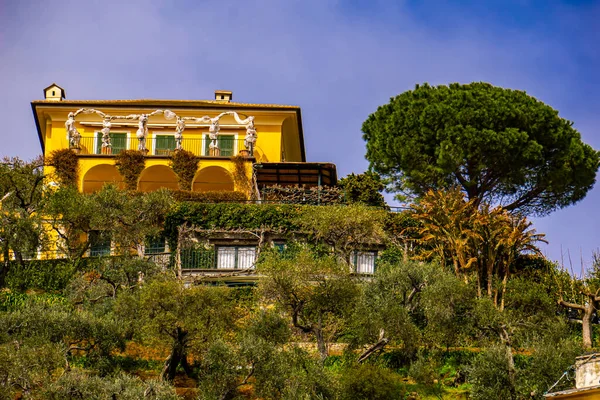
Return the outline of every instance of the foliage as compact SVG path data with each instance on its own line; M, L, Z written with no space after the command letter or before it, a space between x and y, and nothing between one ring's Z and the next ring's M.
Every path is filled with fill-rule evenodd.
M67 186L78 186L79 166L79 156L71 149L59 149L53 151L45 161L47 165L53 167L55 175L60 184Z
M301 332L313 335L317 342L319 352L323 360L328 354L328 343L340 333L345 320L350 314L359 293L357 284L353 278L347 265L330 256L322 256L318 257L307 248L302 248L299 252L291 257L284 257L276 252L268 253L257 266L257 271L266 277L260 282L260 289L266 299L274 302L289 315L293 326Z
M353 348L380 342L385 339L384 345L390 344L397 347L404 358L409 359L413 358L421 342L421 333L418 326L423 324L420 308L422 290L435 275L435 267L430 265L422 265L412 262L402 262L395 264L382 263L377 270L373 280L363 285L363 290L352 314L350 345Z
M21 346L16 342L0 344L0 398L5 399L14 399L18 392L27 394L41 386L48 385L52 380L54 373L64 368L65 364L62 347L60 345L47 343L27 346Z
M168 191L163 189L147 193L133 193L119 189L113 185L105 185L101 190L91 194L79 193L75 188L62 188L51 194L48 199L48 204L45 210L47 222L59 238L56 242L58 249L70 259L79 261L90 246L91 232L96 232L111 240L113 244L125 254L129 251L134 251L143 256L142 248L147 237L157 237L162 230L165 218L172 205L172 199Z
M119 399L126 400L148 399L151 400L177 400L180 398L176 394L174 388L167 384L154 380L143 381L139 378L123 374L108 378L103 378L96 376L91 376L79 371L73 371L64 375L43 390L42 399L53 400L76 400L80 399L93 400Z
M73 264L66 261L58 259L59 260L29 260L20 268L10 268L6 278L6 287L12 290L19 291L24 291L28 289L35 289L54 292L61 291L66 288L69 282L75 274L75 270Z
M396 96L368 117L362 127L367 145L367 158L372 169L391 182L391 189L420 197L428 191L459 186L476 205L484 202L501 204L507 209L542 215L580 201L594 184L599 162L599 153L581 141L579 132L574 129L571 122L559 117L558 112L522 91L504 89L480 82L463 85L455 83L448 86L417 85L415 89Z
M102 373L109 372L111 368L110 361L113 350L123 349L124 345L123 327L120 321L109 315L98 315L86 310L75 313L71 306L62 302L41 302L30 299L8 313L0 313L0 344L12 342L28 346L38 346L48 344L54 344L62 348L63 360L66 365L73 352L87 356L92 362L92 368Z
M369 171L362 174L358 174L356 175L353 173L339 180L338 185L344 190L346 202L353 203L357 203L379 207L386 207L387 205L383 196L381 193L385 187L378 174Z
M275 202L287 204L307 204L311 205L328 204L339 204L344 202L344 193L340 188L323 186L306 188L298 186L291 186L271 185L261 189L262 199L268 202Z
M154 280L143 286L137 291L130 295L123 295L118 298L117 311L123 318L128 319L137 327L140 339L154 338L158 341L171 347L171 354L165 363L161 377L170 381L174 379L177 367L181 365L189 376L191 372L188 362L188 350L193 349L196 354L205 354L216 340L232 328L235 312L227 296L226 288L199 286L187 288L180 282L165 278Z
M456 277L465 276L474 269L479 298L482 294L482 287L485 287L488 298L494 298L494 303L502 310L505 300L506 286L511 269L516 259L524 254L539 254L536 242L545 242L543 234L538 234L527 219L517 214L510 214L503 208L490 208L486 203L477 208L473 201L466 201L464 194L456 188L449 191L430 191L425 194L419 203L412 206L414 213L413 217L420 224L412 228L416 233L417 240L421 243L419 258L429 260L435 257L444 265L446 259L450 258ZM501 279L501 288L494 287L495 278Z
M138 182L140 176L145 166L145 155L143 152L136 150L124 150L115 156L115 164L118 171L124 179L126 189L133 191L137 190Z
M381 244L385 236L383 228L386 215L385 211L370 208L359 204L348 206L306 207L294 223L299 226L301 231L308 233L309 237L318 242L324 242L349 263L351 252Z
M11 255L15 257L17 268L23 267L27 256L36 253L38 249L45 247L46 237L42 222L41 210L44 206L44 199L43 192L45 180L43 173L43 163L41 157L29 162L14 158L4 158L0 164L0 256L2 260L0 267L0 287L4 286L5 278L11 266L9 262Z
M247 201L247 195L241 192L235 191L216 191L196 192L181 190L171 190L174 200L181 202L184 201L204 203L238 202L243 203Z
M177 176L180 190L185 191L191 191L193 181L199 166L199 158L189 151L180 149L173 152L170 158L170 163L171 167Z
M341 379L341 387L340 400L368 399L377 400L398 399L402 398L403 392L397 375L386 369L378 366L366 364L356 365L346 369Z
M495 346L487 349L480 354L474 361L468 372L469 381L472 385L472 389L470 394L473 399L479 399L483 400L494 399L503 399L510 400L518 398L517 390L509 372L510 367L506 357L506 352L504 348L500 346Z

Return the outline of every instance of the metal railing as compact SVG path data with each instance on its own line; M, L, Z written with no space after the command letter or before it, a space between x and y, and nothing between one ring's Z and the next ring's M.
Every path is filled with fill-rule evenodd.
M184 138L182 141L182 149L189 151L198 156L203 157L230 157L238 155L249 156L250 152L246 147L243 139L236 139L232 136L222 135L217 141L218 148L210 149L211 140L206 136L199 138ZM81 137L79 143L79 154L88 155L115 155L124 150L137 150L139 146L139 139L116 134L111 139L111 147L102 147L102 141L100 136L89 137L89 136ZM157 135L146 140L146 147L148 151L147 156L169 156L176 150L176 143L173 136L163 135Z

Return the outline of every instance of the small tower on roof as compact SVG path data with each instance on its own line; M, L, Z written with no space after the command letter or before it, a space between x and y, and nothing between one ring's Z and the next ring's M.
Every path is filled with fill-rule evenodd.
M231 91L219 90L215 90L215 100L220 101L227 102L231 102L232 100L232 93Z
M44 89L44 96L45 100L54 101L61 101L65 99L66 99L66 91L55 83L52 83L52 84Z

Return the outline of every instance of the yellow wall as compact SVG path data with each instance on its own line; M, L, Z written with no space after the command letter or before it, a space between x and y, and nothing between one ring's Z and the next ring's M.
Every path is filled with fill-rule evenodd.
M259 109L254 111L237 110L232 106L231 111L237 111L243 116L253 115L258 136L254 154L256 162L280 162L285 152L285 161L302 161L299 136L300 129L298 125L295 109L287 110L279 110ZM113 182L122 186L122 180L115 167L115 156L96 154L97 139L100 129L101 117L96 114L79 114L76 118L77 128L82 137L80 154L79 189L88 192L100 189L104 183ZM233 190L235 185L233 180L234 166L229 157L210 157L203 154L204 145L202 139L208 140L208 126L195 126L188 121L183 136L183 148L190 150L201 157L200 164L193 187L195 191L218 190ZM141 174L138 189L144 191L155 190L160 187L177 188L176 176L169 167L168 154L155 155L153 138L157 135L175 133L174 120L167 120L162 116L149 117L146 145L148 152L145 169ZM48 156L52 151L69 147L64 126L68 114L86 105L70 105L57 102L51 106L44 104L36 105L39 124L45 143L45 155ZM220 121L222 135L236 135L237 151L244 149L245 128L237 124L232 116L225 116ZM138 142L135 136L137 128L137 120L120 121L113 121L111 132L128 133L128 149L137 149ZM95 108L110 115L123 115L147 113L157 108L125 108L112 105ZM219 114L223 110L179 110L171 108L177 115L199 117L206 115L213 117ZM251 160L247 161L246 166L247 178L251 178ZM47 167L46 173L52 173L52 167Z

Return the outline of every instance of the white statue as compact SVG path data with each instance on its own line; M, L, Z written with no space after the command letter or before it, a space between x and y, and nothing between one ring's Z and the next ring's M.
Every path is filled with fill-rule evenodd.
M101 131L102 135L102 147L104 153L104 149L111 149L112 145L110 136L111 122L110 117L105 115L103 122L103 127ZM106 150L107 154L110 151Z
M244 142L246 148L251 156L253 156L253 152L254 148L257 138L257 132L255 128L254 122L255 116L250 116L247 118L242 120L236 112L231 112L235 119L238 124L245 126L246 130L246 134Z
M185 122L184 118L177 116L176 126L176 130L174 136L174 137L176 144L176 150L181 150L182 148L183 131L185 130Z
M69 143L70 148L79 148L79 145L81 137L80 133L77 130L75 124L75 113L71 112L68 114L68 118L65 123L66 133L67 140Z
M217 116L217 117L210 119L211 125L210 123L209 130L209 137L211 140L209 147L213 151L218 148L218 144L217 141L220 130L219 120L221 116L221 115Z
M140 151L145 151L147 150L145 145L148 134L147 124L149 115L145 114L138 115L138 129L136 133L136 136L139 142L138 149Z

